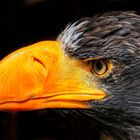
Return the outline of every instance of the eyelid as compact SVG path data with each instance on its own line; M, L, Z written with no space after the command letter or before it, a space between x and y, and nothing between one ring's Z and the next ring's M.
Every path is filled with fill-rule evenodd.
M103 60L100 58L88 58L81 61L86 62L94 60Z

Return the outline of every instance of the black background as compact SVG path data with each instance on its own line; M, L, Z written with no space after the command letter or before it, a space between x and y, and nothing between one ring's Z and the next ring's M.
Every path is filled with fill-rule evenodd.
M0 58L1 60L4 56L18 48L35 43L42 40L54 40L57 36L64 28L70 21L73 21L82 17L95 15L96 13L115 10L134 10L140 12L139 0L0 0ZM75 122L69 120L69 118L62 117L58 114L50 110L41 110L39 111L32 111L16 113L0 112L0 140L94 140L98 140L99 134L95 131L92 135L90 131L86 125L79 121Z

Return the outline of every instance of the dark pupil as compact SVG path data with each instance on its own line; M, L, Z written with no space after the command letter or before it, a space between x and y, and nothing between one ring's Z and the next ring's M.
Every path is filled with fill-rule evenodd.
M96 61L95 65L97 70L100 70L98 71L102 70L102 63L100 61Z

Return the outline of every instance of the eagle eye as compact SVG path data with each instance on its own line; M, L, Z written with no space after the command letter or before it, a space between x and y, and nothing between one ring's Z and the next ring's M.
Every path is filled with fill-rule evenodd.
M108 62L106 60L102 60L98 59L99 60L94 60L90 61L90 66L91 72L97 75L101 76L105 74L106 74L107 70L108 72L109 67Z

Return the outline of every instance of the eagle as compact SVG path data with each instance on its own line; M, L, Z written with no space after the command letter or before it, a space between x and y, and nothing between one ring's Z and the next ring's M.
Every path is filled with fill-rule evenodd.
M99 129L114 140L140 140L140 16L134 12L124 11L115 11L113 12L108 12L89 17L83 18L75 22L69 24L59 36L56 41L43 41L17 50L8 55L0 61L0 110L13 111L18 111L44 109L51 108L55 109L66 116L70 114L78 118L82 118L88 124L90 129L93 125L95 129Z

